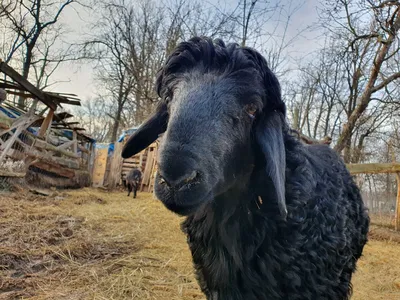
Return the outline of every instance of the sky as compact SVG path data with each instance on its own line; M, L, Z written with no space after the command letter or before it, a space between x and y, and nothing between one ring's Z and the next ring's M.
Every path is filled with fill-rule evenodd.
M310 32L304 33L298 37L299 29L304 28L311 25L317 21L318 15L317 10L318 0L303 0L304 4L292 17L288 30L288 37L298 36L293 40L290 49L290 55L296 57L305 57L310 56L310 53L318 49L319 45L317 36L319 32ZM81 62L77 64L65 64L61 65L54 75L53 81L64 81L52 86L51 90L59 92L72 93L76 94L80 99L85 100L95 96L96 92L96 85L93 76L93 68L90 64ZM69 40L79 40L83 33L88 27L88 22L93 18L85 11L81 10L78 12L71 8L67 8L62 16L61 21L69 25ZM288 3L288 0L281 0L280 4ZM266 24L272 28L276 24ZM227 0L234 3L238 0ZM283 30L283 26L277 30ZM293 62L299 62L294 59ZM297 0L292 0L296 3Z

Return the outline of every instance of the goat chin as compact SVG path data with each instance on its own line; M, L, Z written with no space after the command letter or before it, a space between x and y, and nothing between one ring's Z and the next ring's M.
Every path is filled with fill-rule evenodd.
M206 188L205 184L200 183L177 191L169 189L166 185L158 182L156 177L155 187L154 185L155 196L164 204L166 208L175 213L182 216L186 216L190 215L194 213L201 207L205 205L213 199L213 192Z

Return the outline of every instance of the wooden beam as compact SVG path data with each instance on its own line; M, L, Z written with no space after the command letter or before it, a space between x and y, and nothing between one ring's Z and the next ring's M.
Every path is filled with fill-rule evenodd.
M49 99L42 91L38 89L11 67L9 66L4 62L0 62L0 70L15 81L16 82L22 86L29 92L35 96L45 104L51 108L51 109L56 110L58 104L54 102Z
M88 154L90 153L89 150L82 146L78 144L78 149L82 151L81 152Z
M397 183L397 192L396 207L395 224L395 229L396 231L400 231L400 173L396 173Z
M63 112L55 114L56 119L55 117L55 119L60 120L62 120L73 117L73 115L66 112Z
M116 142L114 151L111 163L109 177L108 175L108 180L107 184L108 188L115 188L119 182L121 177L122 160L123 160L121 153L124 145L121 143Z
M74 143L73 144L73 151L77 156L78 151L78 147L77 132L76 130L73 130L72 135L73 133L73 139L72 139Z
M367 163L365 164L348 164L346 165L348 169L352 175L357 174L370 174L389 173L393 173L400 172L400 163Z
M77 170L75 169L80 169L80 165L79 161L75 160L67 159L59 157L54 157L31 148L27 151L23 153L15 149L10 149L12 150L8 151L7 156L17 160L23 160L27 157L35 159L39 160L37 161L48 163L55 166L59 165L59 168L65 168L72 169Z
M3 170L0 170L0 177L16 177L21 178L25 177L26 173L20 172L15 172Z
M75 141L69 141L65 143L58 146L57 145L57 149L66 149L72 146L74 142Z
M36 161L38 162L34 162L32 165L40 169L57 174L58 175L68 178L72 178L76 175L75 174L74 170L69 169L55 163L51 163L40 161Z
M42 118L41 117L34 115L25 115L21 116L16 119L15 120L9 128L4 130L0 130L0 136L3 135L8 132L12 131L12 130L21 126L25 129L38 120Z
M68 157L75 158L76 160L80 156L72 152L70 152L66 150L61 149L46 142L38 139L36 139L34 145L34 147L36 147L40 149L48 150L57 153L59 153Z
M40 128L38 135L39 138L43 138L46 134L48 130L50 124L51 124L54 114L54 110L52 109L50 109Z
M27 125L23 126L19 126L14 133L0 148L0 149L2 152L0 154L0 162L4 160L6 156L11 149L12 146L18 137L20 133L24 130Z
M8 90L7 93L13 95L19 96L25 98L32 98L33 96L31 94L23 92L17 92Z

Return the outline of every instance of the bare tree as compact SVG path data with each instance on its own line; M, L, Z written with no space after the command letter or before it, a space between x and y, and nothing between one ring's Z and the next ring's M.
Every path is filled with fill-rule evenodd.
M45 75L50 77L61 61L65 60L69 52L67 51L62 51L55 55L54 50L54 46L62 32L59 22L60 16L68 6L76 5L80 5L80 2L73 0L66 0L59 2L55 2L47 0L31 0L27 1L18 1L2 4L3 16L2 21L2 26L5 31L3 46L3 50L5 50L5 62L13 60L21 61L22 78L28 79L33 65L35 64L37 84L47 86ZM25 106L24 97L19 98L19 106L23 108ZM51 62L52 64L49 72L47 70Z
M329 1L321 25L325 27L326 41L325 46L314 56L312 61L307 65L300 68L297 83L291 85L289 92L289 109L296 109L297 113L296 125L301 131L314 138L321 138L326 135L330 135L335 143L335 150L342 153L345 161L354 163L364 161L373 158L368 141L375 141L380 136L385 135L387 131L391 131L388 120L398 115L400 104L398 100L400 71L398 62L400 58L398 32L400 24L399 13L399 3L386 2L356 1L341 0L337 2Z
M375 94L379 98L385 98L388 90L392 89L400 75L399 62L399 54L400 6L399 1L357 1L341 0L334 3L334 9L326 8L327 18L327 27L337 38L341 38L347 45L343 54L350 92L345 105L346 109L347 119L342 129L334 149L339 152L345 149L345 160L349 161L349 153L352 138L357 124L374 102ZM368 18L368 15L372 16L366 24L362 18Z
M81 127L85 128L87 133L91 135L97 142L106 142L110 137L112 130L112 119L105 113L109 108L104 100L100 98L91 98L81 102L82 106L78 108L74 108L71 112L74 116L74 121L78 121Z
M107 114L113 121L111 140L114 141L122 127L141 123L152 109L158 100L154 87L155 77L165 58L178 42L193 35L202 34L221 37L232 32L227 23L228 18L215 12L211 14L208 9L201 6L199 2L180 0L170 3L158 3L154 1L137 1L133 4L123 0L112 0L102 3L101 13L84 48L85 53L97 53L98 59L96 77L99 87L100 97L110 104Z
M8 12L13 12L15 9L17 5L17 3L11 0L3 0L1 4L0 2L0 17L2 17L6 16Z
M308 28L299 28L297 34L291 37L288 34L288 29L291 23L291 20L296 13L303 5L305 1L297 1L291 0L283 2L275 2L264 0L238 0L236 8L230 12L230 19L234 20L235 28L234 38L243 46L250 46L258 49L263 52L268 62L270 68L282 79L289 71L287 66L289 54L288 51L289 47L300 34Z
M148 105L157 100L153 91L152 83L155 73L158 69L165 51L162 43L161 28L163 17L160 7L156 7L151 1L144 1L138 2L134 5L121 0L102 3L101 15L94 25L93 32L86 43L86 51L97 53L98 61L96 68L96 78L99 88L99 97L109 104L106 113L114 122L110 139L115 142L122 125L133 122L139 122ZM125 118L129 118L129 122Z

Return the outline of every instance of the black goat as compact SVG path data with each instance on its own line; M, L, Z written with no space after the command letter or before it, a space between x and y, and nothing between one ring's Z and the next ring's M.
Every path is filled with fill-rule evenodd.
M136 198L138 189L140 185L142 174L140 170L136 168L135 168L130 171L129 172L126 177L126 185L128 189L128 197L130 194L132 190L133 192L133 198Z
M349 299L351 292L351 278L367 240L369 218L358 189L340 157L326 145L305 145L292 135L285 119L286 109L281 97L279 82L261 55L251 48L196 37L180 44L169 57L157 78L157 90L162 100L154 114L133 134L123 150L122 157L128 157L142 150L164 132L159 153L159 165L155 185L156 196L172 211L187 217L181 227L187 235L200 287L208 299L221 300L287 299L294 300Z

